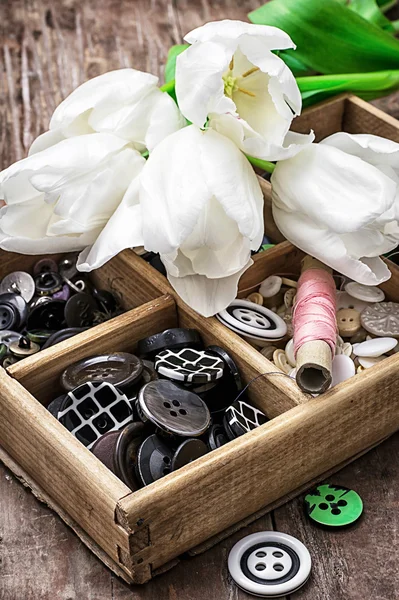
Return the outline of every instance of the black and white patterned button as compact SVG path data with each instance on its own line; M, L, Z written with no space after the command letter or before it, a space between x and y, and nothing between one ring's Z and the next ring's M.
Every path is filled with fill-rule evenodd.
M109 431L117 430L132 421L132 410L126 396L114 386L107 382L86 382L67 394L65 401L58 414L58 420L80 441L90 449L97 439Z
M67 367L63 372L61 376L61 385L65 390L70 391L86 382L93 381L107 382L121 389L126 388L140 379L143 372L143 363L137 356L128 353L116 352L111 354L99 355L94 356L83 359Z
M235 300L225 309L216 315L219 321L235 332L250 340L257 342L269 340L277 340L283 338L287 332L287 326L283 319L273 312L265 307L246 300Z
M155 357L155 367L159 374L169 379L186 383L199 384L208 383L222 378L224 373L224 362L217 356L204 350L200 350L185 348L178 350L167 349L161 352Z
M231 440L236 438L250 431L267 422L268 418L261 411L242 400L236 400L231 406L226 409L224 420L224 426L228 435Z
M136 466L136 475L143 485L148 485L168 474L171 472L171 465L173 457L173 450L168 446L164 440L155 434L153 434L144 440L138 450Z
M210 413L206 405L199 396L187 390L183 389L171 381L160 379L147 384L141 389L138 397L137 406L140 417L144 422L150 421L163 432L173 435L184 437L197 437L201 435L208 429L211 420Z
M296 591L305 584L309 577L311 570L311 558L309 552L302 542L290 535L274 531L265 531L256 533L245 537L235 544L228 557L228 568L231 576L237 585L246 592L260 597L271 598L283 597Z

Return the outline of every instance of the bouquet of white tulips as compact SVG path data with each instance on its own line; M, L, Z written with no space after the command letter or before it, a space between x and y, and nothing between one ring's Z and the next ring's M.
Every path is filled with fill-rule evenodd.
M399 242L399 144L375 136L337 134L316 145L313 132L303 135L290 131L292 121L301 111L302 99L298 84L287 63L276 53L296 48L290 36L278 27L234 21L211 22L186 35L188 45L175 50L168 65L170 81L161 89L155 76L128 68L110 72L84 83L60 104L51 118L49 129L34 142L27 157L0 173L0 248L16 252L34 254L80 251L78 267L82 272L97 269L123 249L140 246L159 254L172 286L185 302L207 317L225 308L236 296L239 277L252 265L251 254L260 248L264 232L262 193L251 162L272 173L274 219L283 234L298 247L358 282L375 286L389 278L389 271L378 256L395 248Z

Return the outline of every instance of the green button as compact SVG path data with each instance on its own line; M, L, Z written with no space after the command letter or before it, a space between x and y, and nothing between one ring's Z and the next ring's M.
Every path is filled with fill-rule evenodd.
M354 491L346 487L329 484L322 484L305 496L305 509L308 516L317 523L328 526L336 527L349 525L357 520L361 515L363 511L363 502L359 495Z

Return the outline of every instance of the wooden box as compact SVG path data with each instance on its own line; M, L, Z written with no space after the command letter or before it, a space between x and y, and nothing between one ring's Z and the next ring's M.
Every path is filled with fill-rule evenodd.
M124 296L133 310L16 364L0 372L0 426L1 458L39 497L50 505L103 561L128 582L143 583L174 564L182 553L189 551L194 554L207 548L240 527L309 487L313 482L324 478L399 429L399 394L398 390L399 354L337 386L317 399L301 393L294 381L278 373L278 369L250 345L215 319L204 319L174 296L167 280L131 251L121 254L126 272ZM193 327L199 330L205 343L223 346L235 359L245 382L249 383L248 394L252 402L267 414L271 421L145 488L133 493L46 411L45 405L59 393L59 376L66 366L81 358L107 351L134 351L140 338L173 326ZM396 122L356 99L340 98L313 109L312 126L324 135L345 128L378 132L393 137L399 137ZM255 257L255 264L242 278L240 286L247 294L266 276L277 271L298 272L302 254L286 242ZM389 262L393 278L383 286L389 298L399 302L399 270ZM306 111L298 125L307 129L311 111Z

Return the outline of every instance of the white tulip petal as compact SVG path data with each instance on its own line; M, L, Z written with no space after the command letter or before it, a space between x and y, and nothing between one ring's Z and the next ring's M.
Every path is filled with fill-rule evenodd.
M388 165L399 170L399 144L389 139L370 134L349 134L345 132L339 132L324 139L320 143L337 148L343 151L358 157L371 164L378 167Z
M390 278L391 274L388 268L380 258L367 258L357 259L350 255L341 237L327 228L322 228L308 216L297 212L288 212L280 208L273 202L273 217L281 233L297 247L349 278L365 285L378 285Z
M288 161L278 162L271 179L276 207L306 214L312 220L338 233L356 232L360 228L368 225L392 207L395 200L397 188L395 183L375 167L366 163L356 156L352 156L336 148L327 145L313 144L304 147L302 151Z
M53 129L45 132L36 138L30 147L28 155L35 154L44 150L60 142L66 138L60 129Z
M208 317L214 315L224 309L236 298L238 286L238 282L241 276L254 262L250 259L240 271L228 277L216 279L210 279L202 275L189 275L185 277L174 277L168 273L168 279L174 289L184 301L202 315Z
M157 94L156 101L149 115L149 121L148 126L144 140L146 147L151 153L158 143L173 133L188 125L186 121L173 99L166 93L161 92Z

